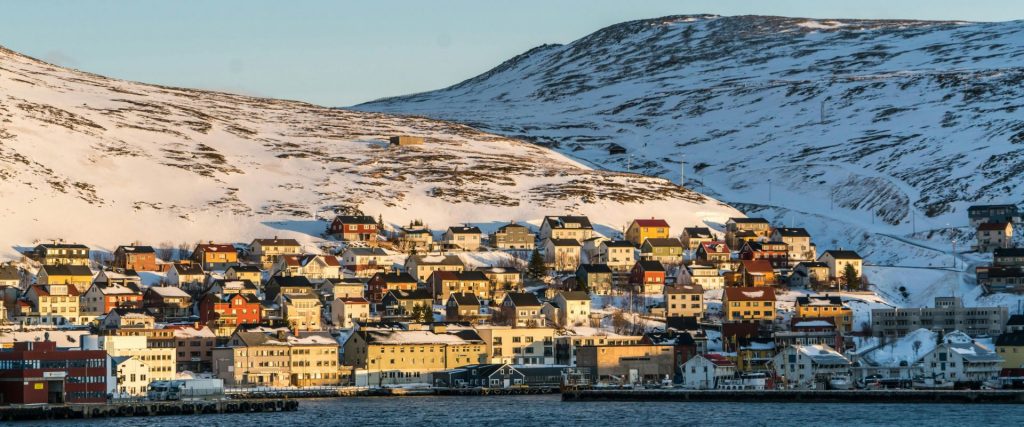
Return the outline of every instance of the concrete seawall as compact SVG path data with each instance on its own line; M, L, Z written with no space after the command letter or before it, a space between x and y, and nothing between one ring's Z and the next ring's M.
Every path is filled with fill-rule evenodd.
M724 401L747 402L783 402L862 403L975 403L998 404L1024 404L1024 391L982 390L851 390L847 391L783 390L681 390L677 389L657 390L610 390L588 389L586 390L567 390L562 393L562 401Z
M0 421L31 420L68 419L172 415L186 415L296 411L300 403L295 400L244 400L226 399L224 400L198 401L168 401L104 404L80 404L13 406L0 407Z

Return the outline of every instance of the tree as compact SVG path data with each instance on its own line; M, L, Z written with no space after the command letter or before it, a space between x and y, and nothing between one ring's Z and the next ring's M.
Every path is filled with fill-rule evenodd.
M157 249L156 248L157 255L160 259L167 262L171 262L175 260L175 248L173 242L165 241L160 243Z
M944 330L940 329L937 334L936 344L941 346L944 342Z
M860 279L855 268L852 264L847 264L843 273L843 277L848 289L850 290L859 289L860 287Z
M430 306L424 305L415 305L413 309L411 314L414 321L419 322L429 322L433 320L433 314Z
M378 229L382 234L385 228L383 219L381 214L378 215L377 224Z
M178 245L178 259L181 260L188 258L191 251L192 246L187 242L183 242Z
M534 249L529 261L526 274L527 278L536 281L542 280L543 278L547 276L548 270L543 258L537 249Z

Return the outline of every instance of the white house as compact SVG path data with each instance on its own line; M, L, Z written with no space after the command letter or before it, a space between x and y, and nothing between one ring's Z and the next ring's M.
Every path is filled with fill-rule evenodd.
M331 317L333 325L344 329L349 329L354 327L354 321L359 321L366 322L369 318L369 302L365 299L360 297L356 298L343 297L334 299L331 304Z
M596 259L589 260L593 264L605 264L614 271L626 272L630 270L637 260L636 253L636 249L631 242L624 240L619 240L615 241L609 240L601 241L598 247Z
M845 357L827 345L798 345L786 347L775 356L772 362L778 375L783 378L783 384L792 388L808 389L813 388L823 388L823 384L827 384L833 376L850 373L851 362Z
M544 241L544 248L545 262L551 265L557 272L574 271L578 266L580 261L581 247L580 243L576 240L572 239L548 239Z
M569 291L557 294L551 304L557 308L557 315L555 319L556 323L561 326L566 327L578 325L588 326L591 312L591 301L590 297L586 292L580 291Z
M736 373L736 367L734 362L719 354L710 353L703 355L696 355L685 362L682 367L683 379L683 387L689 389L714 389L720 386L723 381L734 378Z
M857 273L857 277L861 277L863 274L862 270L863 262L862 258L854 251L850 250L827 250L818 258L817 262L823 262L829 267L829 276L834 279L842 277L845 271L847 265L852 265Z
M944 379L957 383L981 383L999 376L1003 361L993 350L975 342L966 334L952 333L944 337L943 343L938 345L920 360L924 378Z
M478 227L472 226L454 226L448 228L443 235L443 242L447 244L460 248L467 251L474 251L479 250L481 243L481 238L482 232Z

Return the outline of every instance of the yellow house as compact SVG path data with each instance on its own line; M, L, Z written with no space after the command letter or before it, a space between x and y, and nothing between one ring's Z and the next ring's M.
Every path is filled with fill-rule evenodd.
M262 272L259 267L246 265L236 265L230 267L226 270L224 278L227 280L248 280L255 284L260 284L262 281Z
M25 293L24 299L32 304L32 313L28 316L24 316L17 320L30 324L37 325L37 324L54 326L70 324L84 324L80 317L80 296L75 286L62 284L53 284L51 285L32 285Z
M555 329L545 327L520 327L485 325L477 326L477 332L486 344L487 358L483 363L538 364L554 364L555 359L554 348L554 341Z
M796 313L797 317L806 318L835 318L835 324L841 328L843 332L848 332L852 331L853 315L852 309L843 303L841 298L837 296L831 296L827 295L809 295L796 298Z
M38 285L52 285L56 284L73 285L80 294L86 292L91 285L93 278L92 272L87 266L67 264L61 265L44 265L37 274L36 280Z
M770 338L764 340L754 339L741 341L736 353L736 360L737 370L744 373L753 372L767 372L769 369L767 365L776 353L776 347L774 342Z
M627 240L638 246L648 239L657 238L664 239L670 237L670 228L668 223L664 219L635 219L628 228L625 234Z
M428 329L423 324L409 324L407 329L361 329L354 332L344 344L344 364L362 370L366 370L371 383L429 382L429 373L482 363L487 355L487 346L477 333L471 329L448 330L445 326L435 325Z
M698 319L703 318L704 310L704 300L703 302L704 289L699 285L692 285L679 284L672 286L664 286L664 290L665 311L667 317L694 317Z
M216 377L224 380L226 385L234 386L239 385L274 386L280 387L291 386L299 387L337 385L340 380L337 343L328 333L317 333L296 337L283 330L268 332L239 331L233 334L226 347L213 348L212 365Z
M776 299L774 288L770 287L726 287L722 299L722 303L725 320L730 321L773 321L776 316Z
M176 376L176 348L172 347L149 347L147 336L117 336L107 335L97 337L98 349L106 350L111 357L127 356L137 358L148 367L150 380L173 380Z
M996 354L1003 359L1003 363L1002 367L1005 369L1019 369L1024 368L1024 331L1017 331L1002 333L995 341Z
M293 294L292 293L279 295L276 302L281 309L282 318L287 321L291 330L306 331L317 331L322 330L321 318L322 316L322 304L317 296L310 294Z

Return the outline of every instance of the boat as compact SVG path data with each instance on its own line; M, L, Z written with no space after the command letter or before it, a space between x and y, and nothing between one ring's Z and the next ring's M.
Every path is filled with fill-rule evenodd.
M829 389L834 390L849 390L853 388L853 381L849 375L835 375L829 379Z
M947 380L942 378L921 378L913 381L912 386L914 389L929 390L952 390L954 386L953 382Z

